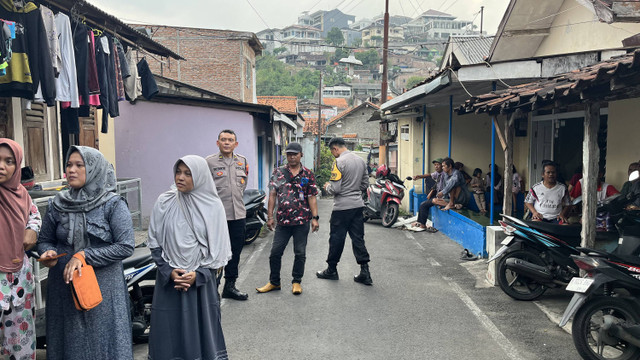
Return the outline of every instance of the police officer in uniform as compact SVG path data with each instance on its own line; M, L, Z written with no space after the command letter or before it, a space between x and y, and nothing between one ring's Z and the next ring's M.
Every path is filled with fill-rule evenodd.
M334 203L330 221L329 253L326 261L328 266L325 270L316 272L317 277L322 279L339 280L337 266L344 248L347 232L351 239L353 251L357 262L361 267L360 274L354 277L354 281L367 285L373 285L368 265L370 258L365 245L364 236L363 202L362 193L369 185L368 174L364 160L348 150L346 144L342 138L332 138L329 143L329 147L332 154L336 159L333 165L330 181L325 184L325 190L330 194L334 195Z
M225 283L222 294L222 298L229 298L237 300L248 300L248 294L240 292L235 285L238 274L238 266L245 239L245 224L246 212L243 200L243 194L247 184L249 168L246 158L233 152L238 144L235 131L226 129L220 132L217 142L220 152L209 156L206 159L215 183L220 198L224 204L231 244L232 258L225 267Z

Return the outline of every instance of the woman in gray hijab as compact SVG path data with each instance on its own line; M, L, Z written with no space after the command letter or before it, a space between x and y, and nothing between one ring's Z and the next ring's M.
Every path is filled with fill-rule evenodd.
M158 268L152 308L149 353L149 360L179 359L186 360L206 359L215 360L228 359L220 318L220 306L216 283L216 275L227 263L231 256L230 242L224 208L218 194L206 160L200 156L190 155L180 158L173 167L175 184L157 199L150 219L148 244Z
M131 325L129 317L129 298L123 274L122 260L131 255L134 249L134 233L130 213L125 200L115 194L116 179L113 167L97 149L80 146L72 146L67 156L66 175L70 189L59 193L49 204L37 244L43 265L50 267L48 278L46 307L47 331L47 360L66 359L83 360L106 359L133 359ZM76 253L84 257L87 264L93 266L104 299L97 307L85 312L76 309L71 294L69 283L75 270L82 272L82 262L73 257ZM67 254L56 259L56 254Z

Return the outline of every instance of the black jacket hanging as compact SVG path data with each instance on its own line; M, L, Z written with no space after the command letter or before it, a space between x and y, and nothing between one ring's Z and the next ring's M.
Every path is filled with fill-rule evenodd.
M109 99L109 93L110 95L107 71L108 73L108 56L103 49L102 40L103 36L96 39L95 46L96 62L98 73L98 81L100 88L100 93L99 97L101 105L99 106L103 109L102 114L102 123L101 132L107 133L108 131Z

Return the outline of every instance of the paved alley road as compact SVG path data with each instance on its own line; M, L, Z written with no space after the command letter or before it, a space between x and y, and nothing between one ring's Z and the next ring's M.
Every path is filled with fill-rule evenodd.
M305 277L302 282L303 295L292 296L290 284L293 257L291 245L285 252L282 271L282 290L259 295L254 290L268 281L268 260L272 234L244 248L238 288L249 293L249 300L244 302L222 299L223 327L230 359L239 359L493 359L579 359L569 335L552 323L533 303L512 301L497 287L476 287L476 279L467 268L483 269L484 265L459 260L460 246L441 234L414 233L383 228L378 221L366 224L366 241L372 260L370 264L374 285L369 287L353 282L353 276L359 269L352 254L349 238L339 267L340 281L316 279L315 272L324 268L328 247L328 223L331 207L331 200L319 200L320 210L320 232L309 236ZM146 345L137 345L135 359L146 359Z

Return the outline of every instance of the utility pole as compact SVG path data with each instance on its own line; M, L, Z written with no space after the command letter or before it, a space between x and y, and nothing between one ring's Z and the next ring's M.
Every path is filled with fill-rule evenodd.
M481 6L480 15L481 19L480 20L480 37L484 36L483 35L483 12L484 6Z
M385 0L384 27L383 52L383 67L380 104L381 105L387 101L388 77L388 68L387 64L388 60L389 16L389 0ZM380 129L379 159L379 164L386 163L386 143L383 138L383 134L386 134L388 125L381 120Z
M322 72L320 72L320 78L318 92L318 116L317 125L316 148L316 161L315 172L319 171L321 158L321 148L320 141L321 143L322 119Z

